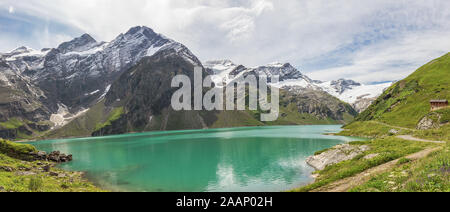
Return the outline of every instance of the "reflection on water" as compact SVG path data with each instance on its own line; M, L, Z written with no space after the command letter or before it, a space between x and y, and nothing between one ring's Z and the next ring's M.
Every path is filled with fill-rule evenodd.
M305 159L317 151L341 143L353 140L352 138L323 135L323 133L336 132L340 130L340 126L286 126L284 127L260 127L202 130L162 132L156 132L94 138L54 140L32 143L39 149L47 151L57 150L74 155L74 161L61 165L64 169L80 171L86 171L88 178L104 188L122 191L281 191L296 187L311 182L310 173L314 170L305 164Z

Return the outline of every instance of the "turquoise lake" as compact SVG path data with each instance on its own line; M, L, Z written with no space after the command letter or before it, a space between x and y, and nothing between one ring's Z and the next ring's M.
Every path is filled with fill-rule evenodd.
M65 153L73 154L74 161L60 165L62 169L86 172L86 177L100 187L114 191L201 192L225 191L240 192L258 192L281 191L295 188L309 183L313 180L310 175L314 170L305 163L305 159L318 151L338 144L356 140L355 138L324 135L324 133L340 132L340 125L322 125L320 126L290 126L256 127L179 131L155 132L92 138L84 138L40 141L31 143L41 150L49 152L55 150Z

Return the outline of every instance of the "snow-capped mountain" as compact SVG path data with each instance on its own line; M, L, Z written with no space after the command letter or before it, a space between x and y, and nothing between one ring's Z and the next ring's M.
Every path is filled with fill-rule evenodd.
M386 88L392 85L392 82L378 84L366 85L355 82L352 80L339 79L341 80L325 82L318 84L320 87L332 95L335 96L344 101L352 104L363 98L375 98L379 96Z
M242 66L242 67L238 69L239 66L235 64L230 60L215 60L211 61L207 61L203 63L203 65L207 70L209 74L213 75L212 79L216 86L221 86L230 80L235 77L234 76L230 74L235 71L240 73L240 69L244 69L246 68Z
M88 34L83 34L83 35L68 42L65 42L59 45L57 48L61 54L92 54L96 52L95 50L101 50L102 45L106 43L104 42L98 42Z
M25 47L19 48L9 53L2 55L12 70L30 79L31 82L42 86L45 90L49 91L49 86L54 86L59 87L54 83L64 82L64 87L71 92L70 96L77 98L83 96L97 95L98 98L119 74L132 66L146 56L150 56L162 49L174 49L176 53L183 55L188 60L194 63L198 63L192 53L183 45L154 32L152 29L140 26L132 28L125 34L120 34L117 38L110 42L98 42L88 34L83 35L70 41L63 43L56 48L52 49L45 49L38 51ZM73 101L68 100L61 102L69 107L73 107ZM94 92L98 90L103 92Z
M278 87L282 87L287 86L291 84L300 85L305 85L302 87L308 87L308 85L312 85L313 81L288 63L272 63L267 65L250 68L248 68L242 65L235 65L232 61L228 60L215 60L213 61L208 61L204 63L204 67L208 69L210 74L214 75L213 80L217 86L223 86L223 83L229 83L241 77L245 77L249 75L255 75L256 77L264 75L269 78L275 75L279 75L279 83L276 84L272 83L272 85Z
M345 102L349 103L359 112L361 112L368 108L373 101L380 95L384 92L384 90L392 85L392 82L383 83L377 84L366 85L350 80L341 79L336 81L323 82L318 84L323 90Z
M328 87L332 88L333 92L335 92L339 94L341 94L350 89L361 86L361 84L354 81L353 80L339 79L340 80L329 81L331 82L326 82L324 86L328 86Z
M204 62L204 66L210 70L210 74L214 74L214 82L219 86L223 86L223 83L230 82L241 76L245 76L249 74L272 76L273 75L280 75L279 83L271 83L272 86L280 88L300 87L324 91L339 99L352 105L359 112L364 110L387 88L393 84L391 82L379 84L366 85L350 80L342 79L324 82L311 79L292 66L288 63L274 63L253 68L247 68L241 65L237 65L229 60L216 60Z
M50 117L61 116L70 117L90 107L103 99L113 83L122 73L138 63L142 58L153 55L161 51L166 51L166 55L175 54L180 56L189 63L202 66L200 62L184 45L155 32L150 28L143 26L139 26L129 29L126 33L118 35L114 40L108 42L97 42L90 34L85 34L70 41L65 42L54 48L48 48L37 51L27 47L20 47L10 52L0 54L0 84L16 91L17 94L10 99L11 105L17 105L18 99L30 99L24 98L24 90L27 96L32 95L41 102L43 106L38 108L33 108L34 111L41 111L35 118L29 119L34 121L49 120L58 120ZM13 116L22 116L21 114L11 113L4 113L0 112L0 121L4 121ZM16 111L23 111L23 107L19 106ZM64 115L61 115L60 111L64 111Z

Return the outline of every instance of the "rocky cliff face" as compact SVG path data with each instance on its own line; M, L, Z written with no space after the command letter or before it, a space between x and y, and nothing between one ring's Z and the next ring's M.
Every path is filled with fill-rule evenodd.
M152 55L158 49L168 44L173 42L156 33L152 30L146 27L135 27L130 29L127 33L119 35L116 39L108 43L102 42L96 42L93 38L88 35L84 35L69 42L64 43L52 50L45 56L43 68L36 70L32 76L35 83L39 85L45 92L50 94L48 103L55 110L58 102L67 106L71 112L78 111L93 105L107 93L110 86L124 71L129 69L144 57Z
M95 131L92 135L97 135L116 134L124 132L137 131L142 131L154 129L167 129L168 119L172 120L172 114L176 114L171 108L171 102L172 94L178 89L170 87L172 79L175 75L182 74L188 76L193 80L194 66L201 66L201 62L184 46L180 44L175 47L163 49L151 57L144 58L138 65L122 74L122 76L112 85L110 90L106 96L106 101L105 105L108 107L123 107L125 112L122 116L109 125ZM192 123L186 123L187 126Z
M17 117L24 122L48 122L48 126L58 127L62 126L103 99L114 81L124 72L139 62L143 57L150 56L164 48L178 48L178 43L163 36L146 27L133 27L126 34L121 34L111 42L98 42L87 33L70 41L61 44L56 48L51 49L35 50L25 47L21 47L8 53L0 54L0 122L4 122L13 117Z
M348 104L341 101L327 93L326 92L310 88L293 87L286 87L287 97L291 103L295 103L299 113L311 114L321 119L325 119L330 118L330 119L342 121L344 124L347 118L356 116L358 113Z
M69 108L72 112L78 110L83 107L89 107L105 94L109 85L116 80L119 75L133 66L145 56L150 56L163 47L175 43L174 41L168 39L146 27L135 27L130 29L127 33L119 35L117 38L110 42L98 42L87 34L64 43L53 49L45 49L41 51L37 51L24 47L15 50L10 53L3 55L8 70L12 71L24 78L30 83L44 91L46 98L44 102L53 112L57 112L59 103L63 104Z
M42 102L41 100L46 98L46 97L43 91L33 84L27 78L22 76L15 68L14 64L10 64L7 60L0 58L0 138L10 138L14 139L20 137L19 135L26 136L30 136L33 134L32 130L41 131L49 130L49 125L42 121L49 120L51 112ZM28 51L26 48L20 48L11 53L15 55ZM27 122L22 121L27 119Z
M376 99L377 98L365 98L364 96L360 98L357 99L352 105L353 108L359 113L360 113L367 109Z

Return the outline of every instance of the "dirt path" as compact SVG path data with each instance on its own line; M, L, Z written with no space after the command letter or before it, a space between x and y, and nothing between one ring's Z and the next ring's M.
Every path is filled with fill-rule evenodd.
M433 143L440 144L444 144L447 142L443 141L435 141L423 139L417 138L410 135L401 135L396 137L404 140L406 140L422 142Z
M390 170L394 168L400 159L389 162L367 170L354 176L343 179L330 184L319 188L312 192L346 192L352 188L356 186L360 185L366 182L371 179L374 175L383 173ZM423 158L427 156L431 153L437 151L441 149L440 147L434 148L427 149L405 157L411 160L415 160Z
M402 127L395 126L391 125L381 122L377 121L372 121L378 124L380 124L391 128L398 129L408 130L412 131L416 131L418 130L414 129Z

